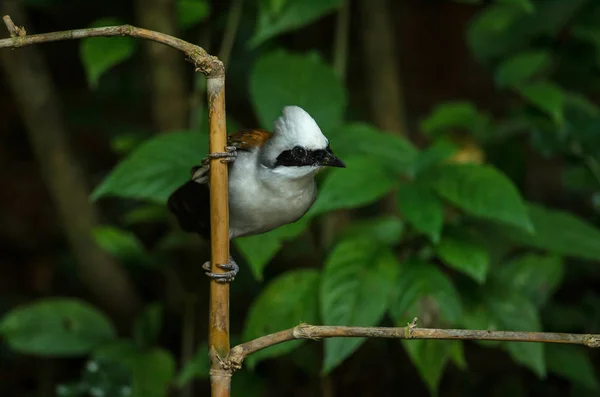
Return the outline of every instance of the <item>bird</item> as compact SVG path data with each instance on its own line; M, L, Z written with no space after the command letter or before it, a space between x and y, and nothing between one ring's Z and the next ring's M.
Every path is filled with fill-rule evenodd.
M167 206L170 212L174 214L181 229L186 232L195 233L210 241L210 188L209 181L210 159L217 159L228 164L229 220L229 240L265 233L281 226L296 222L311 208L317 197L316 173L326 167L346 168L344 162L334 154L327 139L312 116L299 106L285 106L279 118L274 121L272 132L262 129L244 129L228 135L225 151L210 154L201 161L201 165L192 167L191 178L168 197ZM203 266L207 276L220 283L232 282L240 269L231 256L228 263L215 265L226 272L220 273L211 272L211 262L207 261Z

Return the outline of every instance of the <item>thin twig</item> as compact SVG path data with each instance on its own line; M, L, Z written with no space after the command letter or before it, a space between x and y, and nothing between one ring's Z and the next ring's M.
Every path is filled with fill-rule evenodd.
M200 72L209 77L213 76L215 77L224 75L224 69L223 64L217 57L210 55L202 48L178 38L165 34L129 25L112 26L95 28L77 29L65 31L31 35L27 35L24 29L16 26L12 21L9 15L5 15L3 19L12 37L0 40L0 48L17 48L35 44L66 40L96 37L129 36L157 42L166 45L183 52L186 56L196 67L196 71Z
M225 30L219 53L219 58L226 67L228 65L230 56L234 45L235 39L241 18L243 6L243 0L234 0L230 9Z
M460 329L438 329L416 328L416 319L406 327L363 327L341 326L317 326L306 324L301 324L296 327L261 337L239 345L232 348L228 360L228 365L233 369L239 369L244 359L248 356L258 351L283 342L300 339L320 340L324 338L341 337L361 337L407 339L473 340L482 340L551 343L576 344L594 348L600 347L600 334L578 334L535 332L474 330Z
M334 41L334 51L333 68L340 81L345 81L346 75L349 37L350 15L350 0L344 0L337 14L336 29Z

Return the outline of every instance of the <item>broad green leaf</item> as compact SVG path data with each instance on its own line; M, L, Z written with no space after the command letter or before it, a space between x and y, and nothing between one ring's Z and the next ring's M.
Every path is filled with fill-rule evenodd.
M363 237L345 240L339 243L330 254L323 270L320 289L320 309L323 322L328 325L365 326L374 326L379 323L388 308L399 270L399 265L392 252L381 248L378 244L367 238ZM323 367L323 373L328 373L354 352L365 340L365 338L330 338L325 341L325 355Z
M411 360L432 396L437 396L439 383L448 362L451 358L454 350L461 347L460 341L424 340L413 339L415 340L402 340L402 343ZM402 323L397 326L404 326Z
M507 286L522 293L538 306L543 305L548 299L560 284L563 278L564 270L562 259L556 256L530 253L516 258L509 262L500 266L497 271L499 279Z
M415 158L413 163L411 166L409 173L413 178L418 176L421 172L425 171L431 167L440 163L448 159L458 151L457 145L445 139L438 139L432 144L418 154Z
M397 245L400 241L404 226L403 222L395 216L381 216L380 217L362 220L357 220L353 221L342 230L338 239L341 240L355 237L368 236L373 241L379 244L393 246Z
M422 181L438 192L441 196L471 215L509 224L529 232L533 231L533 227L529 218L525 207L518 191L514 185L506 176L496 169L487 165L461 164L454 164L437 167L431 171Z
M108 252L112 255L122 260L137 260L145 258L147 255L145 250L142 244L134 233L111 225L103 225L97 227L92 230L92 233L97 244L104 250Z
M163 319L163 308L161 304L153 303L146 306L140 316L135 320L133 334L135 342L141 347L150 347L156 343L162 327Z
M271 129L275 120L280 117L283 107L290 105L296 105L301 107L313 117L325 134L341 124L346 103L346 93L343 86L330 67L315 54L303 55L289 53L281 50L263 55L258 59L251 73L250 80L250 96L255 108L260 123L264 128ZM332 142L334 149L336 143Z
M205 20L210 15L210 6L207 0L177 0L176 4L179 27L184 30L189 28Z
M439 241L443 225L444 210L442 202L439 197L426 187L417 183L401 184L397 194L397 199L398 207L404 218L414 227L419 231L425 234L435 243Z
M105 316L90 304L76 299L54 298L46 298L14 309L5 314L0 323L0 333L8 345L13 349L22 353L43 356L60 356L64 357L84 355L99 345L115 339L115 331L113 326Z
M259 2L257 30L250 42L254 47L265 41L278 35L298 29L315 21L321 17L332 12L341 5L342 0L274 0L268 1L264 0Z
M469 276L481 284L485 282L489 268L490 262L489 254L484 247L470 240L456 236L444 236L440 242L436 247L436 252L445 264Z
M336 155L344 160L347 158L355 156L367 156L370 158L376 158L378 163L382 164L390 172L396 174L401 174L407 171L412 164L418 152L412 143L404 138L394 134L381 131L370 125L361 123L350 123L334 129L328 135L331 148ZM368 142L368 144L355 144L358 142Z
M405 324L415 317L420 317L421 311L420 302L429 301L433 302L432 306L436 307L443 322L451 324L456 324L462 316L462 305L460 297L452 282L437 266L429 264L407 262L402 265L398 280L395 284L394 291L395 296L392 302L390 310L391 316L397 324Z
M291 240L299 235L307 229L310 223L310 217L306 215L295 223L285 225L269 232L253 236L239 238L234 241L237 247L242 253L250 265L254 276L257 280L262 281L263 271L265 267L281 248L285 241Z
M486 305L497 325L498 329L509 331L541 331L541 323L537 309L534 304L520 295L513 294L505 296L498 296L490 295L486 297ZM504 345L513 359L529 368L541 378L546 377L546 366L544 358L544 343L516 342L504 343Z
M549 1L539 1L535 3L535 13L527 6L523 7L521 2L517 0L505 0L486 7L472 20L467 33L469 45L476 58L483 62L490 63L495 60L506 59L510 54L527 49L536 39L546 36L554 36L569 23L589 0Z
M294 327L302 323L315 324L318 320L318 308L317 303L319 279L319 274L316 270L301 269L286 272L269 283L253 303L249 311L244 330L243 339L247 341L275 332ZM251 368L264 359L276 357L289 353L300 345L303 341L298 340L276 345L260 351L250 356L246 361Z
M580 111L587 115L592 116L597 116L600 112L600 108L593 102L584 95L579 93L569 92L563 92L564 99L567 112L570 110L575 110Z
M208 345L204 342L198 349L193 358L185 364L185 366L177 376L175 382L180 389L195 378L202 379L206 379L209 377L210 363Z
M372 203L381 198L395 187L397 183L397 178L387 172L375 158L365 157L353 157L345 159L346 168L338 168L330 170L324 181L319 188L318 196L313 206L306 215L315 216L332 210L354 208Z
M551 56L548 51L540 50L531 50L518 53L502 63L496 70L495 79L498 86L503 87L513 86L517 87L531 80L534 76L538 75L549 67L551 60Z
M127 225L132 225L144 223L159 223L164 222L165 224L168 220L168 209L164 205L150 204L142 205L124 214L122 220Z
M546 250L556 254L592 260L600 260L600 230L572 214L564 211L554 210L537 205L531 205L527 208L535 229L535 234L530 234L511 228L506 231L507 236L515 243Z
M421 122L421 129L425 132L432 135L439 135L440 133L449 132L458 129L462 129L476 133L480 133L486 129L490 121L488 116L480 113L472 103L463 101L456 101L439 104L428 117Z
M96 187L92 194L92 199L96 200L101 197L110 196L145 200L160 204L165 204L170 194L189 179L192 166L197 165L208 151L208 137L202 134L187 132L174 132L167 134L162 134L152 138L145 142L116 166L100 185Z
M80 43L80 56L85 69L89 85L93 88L97 88L100 76L115 66L132 56L136 47L135 39L131 37L96 37L82 39ZM103 18L95 21L90 27L99 27L121 25L124 23L116 18Z
M125 365L132 372L132 397L167 397L168 393L168 388L174 377L176 365L173 356L167 351L161 348L145 349L141 349L134 344L127 341L119 341L99 348L95 351L93 356L97 359L108 359Z
M549 371L585 388L592 390L599 390L599 385L595 370L587 351L584 347L554 344L548 344L546 347L546 361Z
M518 87L520 92L531 104L550 116L556 123L561 124L564 122L564 114L565 100L563 90L555 84L550 82L538 82Z

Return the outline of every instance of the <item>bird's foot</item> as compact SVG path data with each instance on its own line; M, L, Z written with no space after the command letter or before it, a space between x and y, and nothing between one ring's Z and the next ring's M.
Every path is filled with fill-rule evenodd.
M219 159L223 163L227 163L232 162L236 159L237 155L237 148L234 146L225 146L226 152L218 152L207 154L207 158L203 159L202 164L207 165L211 159Z
M229 263L223 264L217 264L216 266L221 269L226 270L226 272L222 273L216 273L212 272L211 263L210 261L205 262L202 267L206 272L205 274L209 277L220 283L227 283L232 282L239 271L239 267L232 257L229 258Z

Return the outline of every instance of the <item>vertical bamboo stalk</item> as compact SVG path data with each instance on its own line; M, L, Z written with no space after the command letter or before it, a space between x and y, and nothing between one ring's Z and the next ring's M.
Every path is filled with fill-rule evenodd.
M209 339L211 366L210 374L212 397L230 397L230 391L231 373L221 366L223 361L228 355L230 347L229 334L229 283L218 283L212 279L210 286L210 298ZM216 264L229 263L229 224L228 201L228 180L227 165L218 160L211 160L210 169L211 244L211 251L212 271L216 273L224 271L216 267ZM216 76L207 76L207 88L209 107L209 127L210 131L209 146L211 153L224 151L226 144L225 81L224 73Z

